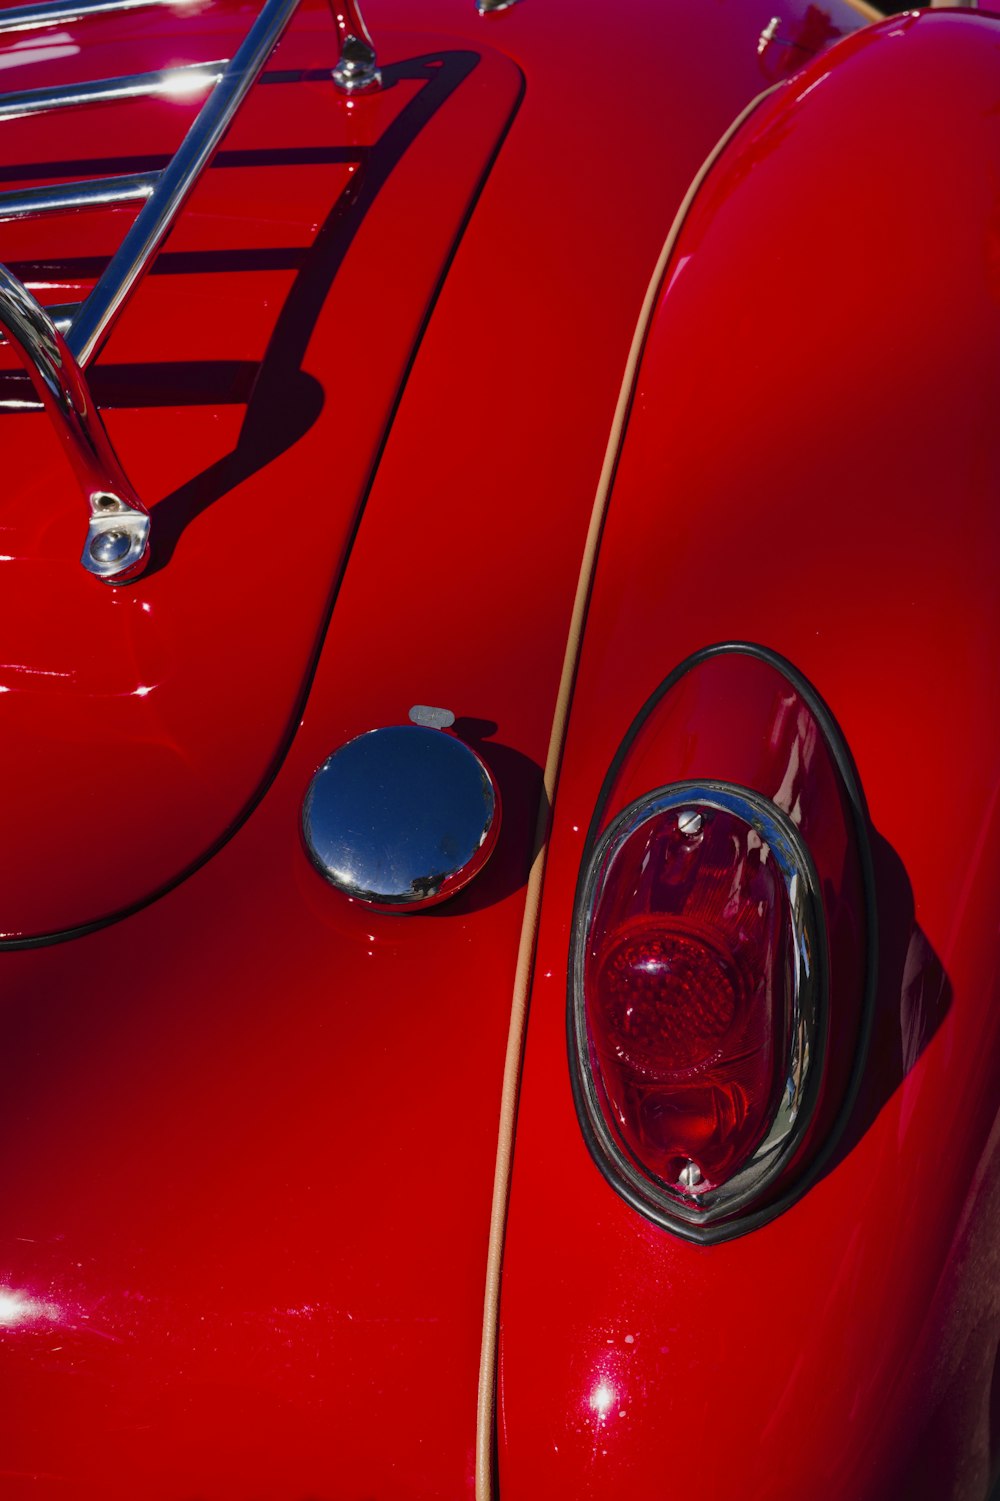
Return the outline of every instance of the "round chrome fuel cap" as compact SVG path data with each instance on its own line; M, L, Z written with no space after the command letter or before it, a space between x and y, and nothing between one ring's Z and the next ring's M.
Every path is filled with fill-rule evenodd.
M465 743L442 730L410 724L376 729L353 739L332 754L314 774L303 805L303 830L310 857L327 880L351 897L382 908L410 912L446 899L470 882L491 855L501 823L499 793L492 776L480 757Z

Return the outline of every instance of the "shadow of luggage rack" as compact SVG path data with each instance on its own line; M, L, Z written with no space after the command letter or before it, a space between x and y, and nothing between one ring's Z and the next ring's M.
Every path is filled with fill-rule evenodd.
M118 461L88 387L84 371L103 346L128 299L149 268L296 10L301 0L267 0L233 58L117 78L99 79L61 88L28 90L0 96L0 120L88 104L160 96L209 86L212 90L172 159L162 170L0 193L0 220L20 219L55 212L140 202L141 210L88 296L78 305L47 312L9 270L0 264L0 327L27 372L71 462L88 507L89 524L81 561L85 570L112 584L124 583L141 573L149 557L150 517ZM379 87L380 79L370 38L355 0L332 0L333 19L339 35L339 60L330 77L345 93ZM167 0L54 0L50 3L0 10L0 35L173 3Z

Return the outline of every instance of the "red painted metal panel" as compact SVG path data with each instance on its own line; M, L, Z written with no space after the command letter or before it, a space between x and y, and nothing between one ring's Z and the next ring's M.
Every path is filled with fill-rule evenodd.
M1000 314L994 289L995 185L1000 156L997 22L937 14L888 22L815 63L749 121L699 195L678 245L648 344L603 541L560 783L527 1042L504 1276L499 1440L501 1495L789 1498L979 1498L996 1456L996 1114L1000 1065L994 901L1000 856L996 770L996 513ZM872 816L882 949L873 1052L860 1102L833 1166L802 1199L767 1227L720 1247L692 1247L644 1221L605 1184L584 1149L571 1101L565 1057L565 994L570 915L582 844L602 780L626 725L670 668L709 642L750 636L782 653L810 678L832 709L854 753Z
M609 102L599 64L607 7L577 5L571 25L535 0L487 20L456 0L435 11L433 35L393 37L388 23L415 24L411 5L372 11L372 30L387 60L476 52L480 63L415 139L368 214L319 318L303 369L326 395L322 418L232 493L206 504L186 482L234 442L243 397L200 407L127 404L137 363L185 357L180 314L212 307L218 284L238 299L248 330L216 345L211 320L192 319L193 359L257 360L274 306L251 317L250 303L284 299L296 268L187 277L174 301L170 270L145 282L94 373L114 441L173 544L162 566L125 594L76 577L79 518L69 498L33 543L27 518L6 517L3 537L21 606L4 623L32 654L7 658L47 672L46 642L72 633L77 753L107 805L99 770L128 740L119 699L137 688L177 682L176 722L149 695L149 757L190 763L168 800L165 770L144 811L147 871L192 827L179 796L221 799L210 816L229 842L159 901L84 938L2 957L11 1086L0 1100L6 1188L0 1201L1 1465L6 1496L56 1494L74 1501L240 1501L376 1495L382 1500L471 1494L476 1380L498 1101L513 970L539 785L584 535L617 390L647 278L681 195L706 150L761 81L754 44L767 10L616 11L616 56L643 60ZM500 782L506 824L485 876L452 904L417 918L367 917L322 882L302 850L297 819L309 776L330 750L361 730L401 719L413 701L447 704L462 716ZM439 267L457 218L515 94L505 49L526 78L525 96L455 254L393 419L295 734L289 737L352 510L365 483L400 366L386 357L432 289L424 235L434 228ZM90 868L95 895L138 889L132 859L99 829ZM54 826L50 807L22 866L58 898L75 878L42 847ZM309 26L290 34L274 66L326 64ZM296 144L265 88L248 128ZM8 474L26 494L50 480L11 445ZM65 746L70 723L43 697L34 719ZM301 532L300 497L318 494L323 538ZM310 219L289 184L294 244L308 243ZM265 767L274 781L234 833ZM293 547L280 556L269 541L276 515ZM158 124L128 149L164 150ZM52 785L23 755L18 769L44 791ZM301 416L312 387L304 382L287 405ZM356 105L381 117L392 98Z

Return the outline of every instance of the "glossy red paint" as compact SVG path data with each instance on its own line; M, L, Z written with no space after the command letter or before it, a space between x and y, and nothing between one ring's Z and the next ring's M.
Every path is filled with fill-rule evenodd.
M18 606L4 620L6 666L77 674L37 689L18 767L18 800L46 810L19 858L36 896L51 881L54 926L81 918L67 846L47 850L55 784L119 759L141 721L120 699L173 703L177 717L150 717L143 751L158 780L132 775L126 799L142 809L144 885L115 830L95 829L84 860L95 905L137 900L197 855L180 795L225 801L210 814L223 846L159 900L88 936L2 956L10 1077L0 1108L6 1156L0 1229L3 1401L0 1438L5 1496L294 1501L310 1496L402 1498L471 1495L476 1381L497 1112L511 986L540 780L585 528L623 365L648 276L682 192L705 152L761 81L754 43L768 12L758 5L616 13L618 55L643 60L608 107L594 108L606 6L578 4L571 24L534 0L489 19L452 0L421 14L433 30L414 38L412 5L373 6L368 20L385 61L475 53L479 60L388 175L317 318L303 368L326 397L321 417L288 448L210 504L191 478L234 442L244 401L160 405L173 361L258 361L291 273L233 270L224 282L232 321L218 323L219 276L184 275L173 251L229 250L209 202L193 206L94 369L113 440L169 544L140 585L114 594L76 574L81 517L70 495L48 521L8 514L3 541ZM451 706L492 767L504 797L505 830L482 880L438 912L403 920L351 907L310 868L297 828L308 778L332 748L374 725L400 721L415 700ZM345 139L345 105L300 85L279 110L264 85L238 129L280 148ZM270 217L239 232L242 248L300 246L344 179L336 173L314 213L303 209L301 174L266 189L264 171L249 178ZM49 487L37 418L6 412L8 477L27 496ZM162 19L148 16L128 36L164 38L147 53L107 22L108 72L177 60ZM304 13L271 65L295 69L330 64L320 8ZM300 526L300 493L320 502L289 558L271 545L277 498ZM162 105L139 109L130 151L163 151ZM399 104L388 94L351 110L363 146ZM272 401L304 426L311 384L290 378ZM75 221L68 253L107 254L103 228ZM423 315L433 305L383 450L381 432ZM70 296L82 268L56 266L45 298ZM149 365L150 405L129 406L121 388ZM525 93L495 163L491 157L521 74ZM435 301L434 278L474 197L474 206ZM342 581L336 579L359 496L367 495ZM52 160L54 139L25 154ZM336 600L314 664L326 603ZM116 794L102 777L99 809Z
M997 816L995 595L998 349L994 188L1000 157L1000 28L989 18L931 14L885 22L812 65L752 117L700 193L679 241L647 346L602 543L556 808L526 1049L505 1260L501 1334L500 1495L787 1498L982 1498L996 1466L996 1113L1000 1069L994 907L1000 848ZM881 943L874 1044L861 1096L834 1162L807 1195L767 1227L720 1247L690 1246L643 1220L605 1184L588 1157L574 1115L565 1062L565 983L572 900L586 829L624 727L664 674L696 648L751 633L803 670L832 709L854 754L871 811ZM942 115L926 129L931 97Z

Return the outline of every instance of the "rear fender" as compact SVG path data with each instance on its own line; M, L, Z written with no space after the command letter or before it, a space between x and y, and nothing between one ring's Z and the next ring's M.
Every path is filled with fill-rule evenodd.
M841 43L763 101L735 134L694 195L670 255L643 350L596 567L556 803L526 1044L506 1243L501 1318L500 1492L566 1495L792 1496L807 1473L819 1501L899 1495L968 1498L985 1494L996 1446L983 1379L996 1357L996 1318L968 1315L991 1307L986 1261L955 1256L987 1203L1000 1068L993 897L1000 870L996 761L996 497L1000 480L1000 297L996 184L1000 176L1000 27L989 16L934 12L891 19ZM771 1222L725 1245L691 1245L644 1219L596 1170L576 1119L566 1058L565 1001L577 880L595 807L628 725L675 666L715 642L756 640L794 665L828 705L850 749L868 800L878 914L879 957L871 1053L844 1134L815 1183Z

